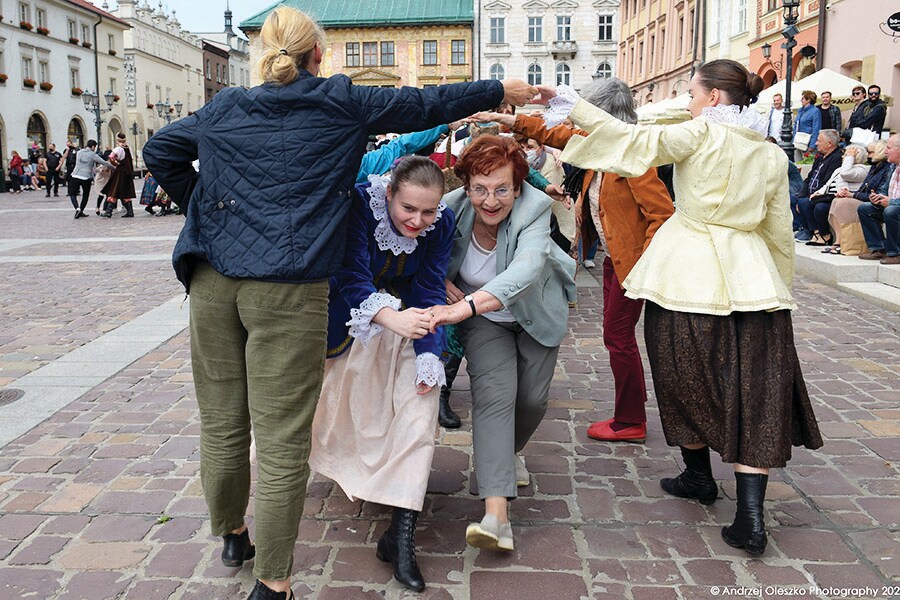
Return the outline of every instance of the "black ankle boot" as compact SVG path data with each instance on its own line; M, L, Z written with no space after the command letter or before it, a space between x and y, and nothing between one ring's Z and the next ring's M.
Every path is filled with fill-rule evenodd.
M293 592L276 592L265 585L261 581L257 580L255 586L247 600L293 600L294 598Z
M743 549L749 554L756 556L763 554L767 545L767 539L764 522L763 508L768 476L763 474L735 473L737 492L737 508L733 525L722 528L721 534L724 541L730 546Z
M449 398L451 390L445 386L441 388L439 399L439 410L438 421L441 426L448 429L455 429L461 427L461 419L453 410L449 404Z
M104 202L104 211L100 216L107 218L111 218L113 210L115 209L115 205L109 201Z
M408 588L418 592L425 588L425 583L417 564L415 553L415 529L418 515L417 511L399 508L393 508L391 525L378 542L376 556L380 561L392 563L394 578Z
M682 447L681 452L685 462L686 468L681 474L674 478L665 478L660 481L662 489L672 495L679 497L698 500L701 504L710 505L716 501L718 494L718 487L711 473L709 446L700 449L692 450Z
M132 201L126 201L122 201L124 207L126 211L122 216L122 218L133 218L134 216L133 210Z
M221 557L222 562L225 566L232 567L241 567L245 561L254 558L255 554L255 547L251 542L249 536L249 531L246 530L240 534L226 534L224 537L224 545Z

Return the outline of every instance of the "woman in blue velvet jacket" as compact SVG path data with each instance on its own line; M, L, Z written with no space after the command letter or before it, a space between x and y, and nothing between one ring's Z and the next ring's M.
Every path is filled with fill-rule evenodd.
M442 328L429 332L430 307L445 303L444 287L455 228L455 217L443 201L444 179L440 168L428 158L414 156L403 159L388 176L369 175L370 183L358 185L351 210L344 260L338 274L332 277L329 303L328 350L323 388L313 424L310 468L336 481L350 499L360 499L394 507L391 525L378 542L377 558L393 564L395 579L419 592L425 585L414 555L414 533L417 517L422 507L432 461L439 388L446 380L440 357L443 345Z

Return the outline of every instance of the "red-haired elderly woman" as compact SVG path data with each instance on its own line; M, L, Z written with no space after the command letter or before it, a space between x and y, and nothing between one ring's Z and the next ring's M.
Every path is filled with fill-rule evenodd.
M525 446L543 418L561 341L566 334L569 306L575 299L575 262L549 238L552 199L523 181L529 172L525 155L512 137L482 136L467 147L454 169L465 185L443 198L458 218L446 284L449 305L434 307L431 326L459 323L459 334L465 350L473 400L472 419L475 469L478 475L479 497L485 501L485 518L467 528L466 541L476 548L513 551L512 531L508 514L508 501L517 496L517 480L528 477L524 463L515 455Z

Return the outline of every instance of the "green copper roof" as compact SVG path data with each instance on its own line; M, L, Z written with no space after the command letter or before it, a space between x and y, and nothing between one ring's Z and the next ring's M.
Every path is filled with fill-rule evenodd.
M371 27L375 26L473 23L473 0L285 0L272 5L261 12L247 19L239 25L242 30L259 30L269 13L279 6L288 6L303 11L317 20L325 28L350 27Z

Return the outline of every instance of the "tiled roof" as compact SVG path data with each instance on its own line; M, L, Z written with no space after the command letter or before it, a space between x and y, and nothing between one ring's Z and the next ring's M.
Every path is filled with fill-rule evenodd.
M317 20L325 28L352 27L372 27L376 26L473 23L473 0L285 0L270 6L261 12L247 19L239 25L242 30L259 30L271 11L280 6L288 6L303 11Z
M65 0L70 4L87 10L96 14L101 15L104 19L114 21L131 29L131 25L125 21L108 12L101 9L85 0Z

